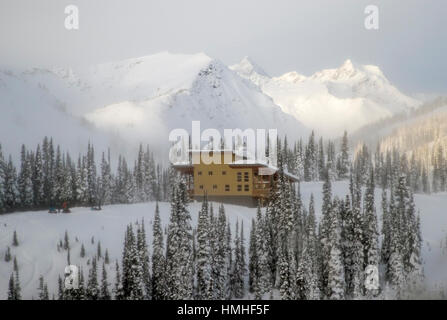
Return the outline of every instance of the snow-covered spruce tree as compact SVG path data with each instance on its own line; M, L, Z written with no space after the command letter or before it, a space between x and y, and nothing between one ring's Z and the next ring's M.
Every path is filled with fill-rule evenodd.
M96 185L97 181L96 176L96 166L94 156L94 147L89 142L88 146L87 155L87 180L88 188L87 186L88 192L88 203L92 206L96 204L97 196L97 189Z
M109 253L108 254L108 249L106 249L104 258L104 262L107 266L110 262Z
M324 148L324 144L323 139L321 136L318 145L318 161L317 159L318 165L318 176L320 181L323 181L325 177L327 167L326 166L326 162Z
M109 285L107 275L106 266L105 268L105 263L103 263L102 268L102 277L101 281L100 294L99 298L102 300L110 300L111 298L111 296L109 290Z
M320 244L319 256L320 274L319 278L320 280L320 288L324 296L329 297L330 293L328 285L328 264L330 256L331 248L330 236L333 226L332 224L334 219L333 220L334 211L332 207L332 196L331 183L327 175L324 183L323 187L322 218L319 227L319 234L318 236Z
M84 272L82 266L79 266L79 287L75 294L76 298L76 300L85 300L86 296L85 280L84 276Z
M134 175L135 175L136 201L138 202L142 202L146 200L145 198L144 185L145 178L144 161L144 154L142 145L140 142L139 150L135 166Z
M317 180L318 176L317 161L317 147L315 141L315 135L313 131L309 137L309 140L307 146L306 146L304 162L304 180L307 181L313 181Z
M38 294L39 300L49 300L49 297L48 288L46 284L42 275L39 278Z
M269 230L265 224L265 219L262 214L260 206L258 206L257 215L256 222L257 220L257 226L255 234L255 241L257 256L256 254L257 260L256 265L257 269L257 273L254 278L254 282L255 299L262 299L262 296L267 292L271 290L271 284L272 282L270 278L271 274L268 259L267 242L265 238L266 231Z
M296 287L296 267L295 254L291 245L291 240L287 240L285 247L283 244L280 248L278 264L279 280L279 293L282 300L288 300L295 299Z
M226 251L226 280L224 289L225 299L229 300L233 298L232 294L233 292L233 280L232 271L234 262L233 255L233 251L231 245L231 230L230 223L228 222L225 235Z
M338 178L342 180L348 178L349 170L349 146L347 132L345 131L343 136L341 148L341 151L337 159L337 172Z
M387 265L389 261L391 248L390 250L391 230L391 223L389 210L389 206L386 189L384 188L382 191L382 199L381 203L382 209L382 223L381 234L382 238L381 247L381 263Z
M367 183L367 187L365 193L364 201L363 224L363 236L364 262L363 267L365 271L367 266L373 266L378 268L380 259L379 248L378 235L379 235L377 222L377 218L375 206L374 201L374 193L375 189L374 178L374 172L371 167L369 177Z
M15 289L15 296L16 300L21 300L22 296L21 295L21 289L19 273L18 267L15 271L15 277L14 281Z
M248 271L247 269L246 252L245 240L244 231L244 226L243 221L241 221L240 240L240 251L241 255L240 264L240 268L239 268L242 272L242 280L243 278L242 287L242 291L245 295L245 281L246 275Z
M108 152L108 156L107 160L103 151L100 166L101 175L98 177L97 190L98 205L105 204L110 204L112 201L112 176L110 164L110 151Z
M298 177L299 177L300 182L304 180L304 158L303 143L301 137L300 139L296 145L296 151L294 152L295 156L295 169L294 174Z
M332 221L329 240L331 244L330 247L330 254L328 262L328 289L327 287L328 296L327 297L332 300L339 300L344 299L345 287L344 271L342 257L342 253L340 249L340 232L338 222L337 215L331 214Z
M86 298L89 300L98 300L100 297L100 291L98 282L97 271L97 261L96 257L93 257L91 265L89 272L86 291Z
M142 263L140 259L140 254L138 250L137 244L137 240L134 234L133 229L131 223L128 227L126 234L125 247L123 255L123 273L122 277L124 296L125 299L134 300L140 300L144 299L144 284Z
M387 211L389 225L389 233L390 237L389 242L389 252L388 263L386 266L386 273L387 279L399 297L399 295L405 280L405 274L403 258L403 250L400 231L400 218L398 206L394 196L402 197L406 198L403 194L399 195L394 189L393 183L390 194L389 207Z
M144 289L144 293L145 299L150 299L152 290L151 287L151 282L150 267L148 247L146 239L145 223L143 218L141 224L137 231L137 247L140 257L142 267L143 275Z
M151 261L152 263L152 300L164 300L166 292L165 273L165 269L166 263L164 255L164 250L163 233L161 225L158 202L157 201L155 212L153 224L153 228L152 257Z
M236 227L234 243L234 259L232 271L231 275L232 279L232 296L239 299L243 297L244 291L244 276L243 256L242 258L243 253L241 249L241 240L239 232L239 221L236 222Z
M316 225L315 216L313 208L313 195L311 195L310 206L306 233L303 245L303 249L300 254L298 262L295 284L295 294L296 299L307 300L318 300L320 297L318 278L318 269L316 256L317 252L317 243L315 225Z
M346 293L348 297L355 299L360 298L362 292L364 255L363 244L363 217L359 209L357 208L352 209L349 195L347 195L345 201L340 201L339 211L339 215L341 219L341 239L346 287Z
M199 213L197 229L197 252L196 256L197 262L196 266L197 288L197 299L206 299L208 296L208 292L210 284L211 277L210 254L210 250L209 217L207 196L205 195L203 200L202 207Z
M9 156L9 160L3 169L3 202L4 210L8 212L13 211L16 207L16 205L20 202L18 193L17 180L17 174L16 169L13 164L11 156Z
M16 247L20 245L19 244L17 233L15 229L13 233L12 245Z
M64 290L64 286L63 281L60 275L58 277L58 300L65 300Z
M249 278L249 292L252 293L254 292L254 288L255 286L256 280L259 276L258 265L258 256L256 244L256 220L252 218L252 221L249 240L249 262L248 266ZM258 210L260 210L259 206L258 205Z
M2 151L1 143L0 145L0 214L4 212L5 211L4 196L4 177L6 165L4 159Z
M423 279L423 272L421 252L422 240L420 226L420 220L419 216L416 216L413 192L409 189L409 194L406 211L406 225L405 227L408 240L408 246L404 258L404 267L406 272L407 282L409 289L417 290L421 288Z
M114 296L115 300L123 300L124 298L124 294L119 267L118 261L116 261L116 267L115 265L116 270L115 275L115 285L113 291Z
M86 253L85 252L85 248L83 242L81 245L80 253L80 257L83 258L84 258Z
M215 235L219 233L217 222L217 217L214 216L214 211L212 203L210 203L209 208L209 235L210 257L210 283L208 289L207 299L216 300L218 296L218 280L220 276L218 261L217 250L218 247Z
M291 185L286 179L280 162L279 177L281 191L280 198L280 214L278 234L278 241L279 255L278 266L279 274L278 285L282 299L294 299L295 295L295 289L296 257L297 255L295 251L296 245L295 219L296 209L297 209L295 196L291 189Z
M144 192L146 200L153 200L158 199L157 184L158 184L156 171L156 167L153 155L150 151L148 145L144 155Z
M170 222L168 227L167 248L166 260L167 260L166 272L167 278L167 299L192 299L193 295L192 250L192 237L191 218L187 207L189 199L185 182L183 177L177 177L178 182L174 184L174 188L172 193L171 206L171 213Z
M8 285L8 300L18 300L16 294L15 289L14 276L15 275L11 274Z
M305 233L305 242L303 245L306 249L311 261L311 274L307 276L306 282L307 286L306 298L309 300L316 300L320 298L319 279L319 267L318 263L319 261L318 256L319 244L316 229L317 225L314 206L314 199L312 193L309 204L309 212L307 218ZM306 255L303 249L302 253L304 257Z
M215 245L214 251L215 261L215 271L213 275L215 279L214 281L215 287L215 294L214 298L222 300L226 298L226 284L228 281L229 276L228 271L229 268L228 263L228 254L231 253L229 248L227 244L227 229L226 231L227 223L227 218L226 218L224 206L221 204L219 207L218 217L217 217Z
M6 262L7 262L11 261L12 257L10 247L8 246L5 253L4 260Z
M52 205L54 200L54 185L53 181L54 177L54 153L53 140L45 137L43 141L42 149L43 165L43 193L45 196L45 205Z
M18 178L18 191L21 208L30 208L33 204L33 196L32 173L32 160L29 153L25 150L25 145L22 145L21 154L21 163L20 172Z

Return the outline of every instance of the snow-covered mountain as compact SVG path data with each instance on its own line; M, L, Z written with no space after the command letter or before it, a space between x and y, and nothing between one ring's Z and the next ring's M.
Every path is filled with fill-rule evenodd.
M382 72L377 66L367 65L355 65L348 59L337 69L327 69L317 72L310 76L305 76L293 71L278 77L270 77L258 66L245 57L241 62L229 67L243 77L250 80L256 85L287 113L293 115L307 126L315 129L325 135L339 135L344 130L352 131L366 124L419 106L419 101L403 94L389 82Z
M308 129L292 116L286 113L256 86L251 82L241 77L222 63L203 54L186 55L163 52L158 54L116 62L103 64L83 69L63 69L20 71L1 71L0 76L0 108L8 111L0 118L1 136L1 142L8 144L6 137L11 133L25 143L36 143L35 139L41 139L43 135L51 135L60 143L71 143L73 139L86 141L90 138L96 145L96 140L104 141L104 146L108 144L124 153L129 149L134 148L141 142L150 144L156 147L168 146L168 132L175 127L191 130L191 120L200 120L202 128L241 128L277 128L280 133L297 136L307 133ZM14 142L13 147L18 148Z

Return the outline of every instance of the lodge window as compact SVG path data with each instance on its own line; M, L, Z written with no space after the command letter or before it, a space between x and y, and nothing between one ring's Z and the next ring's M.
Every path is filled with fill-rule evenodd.
M203 185L201 185L200 184L199 189L203 189Z
M249 180L249 173L248 172L244 172L244 182L248 182Z
M237 187L237 191L242 191L242 185L238 185Z
M217 185L215 185L217 184L213 185L213 189L217 189Z
M226 175L226 171L222 171L222 175Z
M228 185L225 185L225 191L228 192L230 191L230 185L226 184Z
M202 171L198 171L198 175L201 176L202 175Z
M242 180L242 173L241 172L237 172L237 182L241 182Z
M213 174L212 170L211 172L210 170L208 173L209 176L212 176Z
M244 191L249 191L249 185L244 185Z

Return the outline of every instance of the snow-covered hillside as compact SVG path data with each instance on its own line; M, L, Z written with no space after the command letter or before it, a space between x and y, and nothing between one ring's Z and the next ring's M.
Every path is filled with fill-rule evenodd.
M293 115L307 126L316 130L327 136L338 135L344 130L352 131L366 124L418 106L420 101L405 95L392 85L377 66L367 65L356 65L350 60L346 60L340 68L322 70L310 76L305 76L293 71L277 77L270 77L258 66L245 57L240 63L230 67L243 77L250 80L256 85L287 113Z
M102 211L92 211L88 208L74 208L72 214L49 214L45 211L17 213L0 216L0 299L6 299L7 283L13 268L12 262L7 263L3 259L7 245L11 247L12 255L17 257L20 273L23 294L24 298L37 297L38 278L42 274L48 282L50 292L57 292L57 279L66 265L66 251L57 252L57 243L63 239L65 230L69 233L71 248L71 262L85 266L84 271L88 269L86 265L88 259L95 255L97 243L100 240L103 252L108 249L112 262L121 259L124 232L127 224L144 218L150 247L152 242L152 223L156 203L144 203L142 204L105 206ZM447 193L434 195L415 195L416 206L420 210L423 241L423 254L426 282L429 289L437 294L447 286L447 218L442 209L447 206ZM226 213L233 227L237 220L244 223L245 238L248 239L251 220L256 214L256 209L232 205L225 205ZM304 205L308 205L311 193L315 196L316 212L319 219L322 200L322 182L302 183L301 189ZM347 182L335 182L333 186L333 194L342 197L349 192ZM169 220L170 208L168 203L160 203L161 221L165 227ZM189 206L194 226L196 224L200 203L194 202ZM381 190L377 188L375 193L377 212L381 216ZM19 241L19 247L11 246L13 230L17 230ZM109 282L114 283L114 263L108 266ZM82 243L86 249L86 257L81 259L79 255ZM93 236L96 243L90 243ZM215 210L218 204L214 204Z
M280 134L299 136L309 131L298 120L286 113L256 86L241 77L222 63L203 54L182 55L164 52L158 54L79 69L67 69L55 68L51 70L5 71L0 72L0 108L5 110L0 119L1 139L10 153L9 147L17 148L17 144L5 141L8 134L13 134L27 144L34 144L45 135L57 137L57 141L62 144L83 139L86 145L89 138L97 145L97 140L106 140L110 146L123 152L136 148L140 142L148 143L155 148L168 146L168 132L174 128L190 129L192 120L200 120L203 128L277 128Z

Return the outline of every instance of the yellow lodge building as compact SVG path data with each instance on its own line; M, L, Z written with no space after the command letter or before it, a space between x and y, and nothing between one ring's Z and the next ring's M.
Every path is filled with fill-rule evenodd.
M190 195L193 199L200 200L206 194L210 200L229 203L242 204L253 206L257 205L259 199L263 204L268 197L270 189L274 181L278 179L278 169L265 163L249 160L238 155L233 151L210 151L208 150L198 151L191 152L191 159L190 163L182 164L173 164L174 168L182 173L186 179ZM208 158L215 156L218 157L215 153L220 153L220 165L209 161L204 162L202 155L204 152ZM298 182L298 177L285 172L286 177L292 182Z

